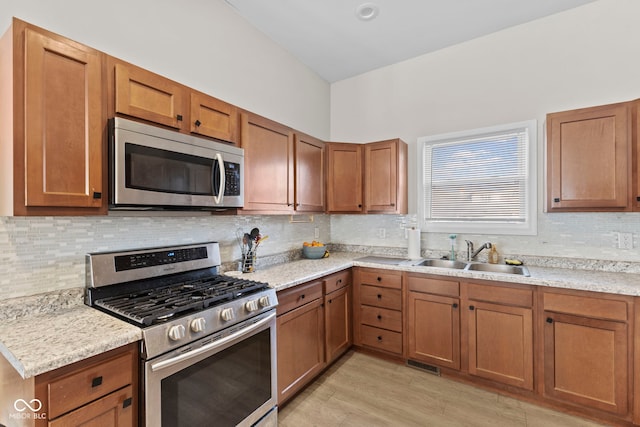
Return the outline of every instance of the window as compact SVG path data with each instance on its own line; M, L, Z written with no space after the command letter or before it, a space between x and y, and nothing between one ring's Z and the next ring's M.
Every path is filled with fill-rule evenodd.
M513 234L532 235L536 233L537 186L536 167L536 120L513 124L420 138L418 142L421 175L419 202L421 225L424 231L445 232L463 232L483 234Z

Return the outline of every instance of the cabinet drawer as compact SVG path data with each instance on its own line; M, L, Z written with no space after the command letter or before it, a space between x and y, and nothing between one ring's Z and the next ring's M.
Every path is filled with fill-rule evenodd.
M620 300L616 300L596 298L587 296L550 293L543 293L543 302L544 310L553 312L577 315L593 318L598 318L619 321L628 321L627 306L627 302Z
M134 368L131 354L127 354L87 368L67 376L51 382L48 389L49 411L48 415L51 419L126 386L133 383L132 374Z
M344 271L327 276L324 280L325 288L325 294L330 293L338 289L340 289L350 284L351 273L349 269Z
M129 427L135 425L134 397L132 386L126 388L110 394L59 418L50 421L48 427L60 427L77 426L94 425L91 423L97 423L101 420L106 419L112 420L119 427Z
M361 341L363 345L394 353L401 354L402 352L402 335L401 333L373 327L365 325L361 325Z
M362 285L360 288L360 300L361 304L392 309L397 310L401 310L402 304L402 294L400 289L392 289L374 286Z
M364 324L390 330L398 332L402 332L402 313L399 311L369 306L361 306L360 309L361 323Z
M397 273L365 270L361 270L360 275L360 280L362 284L372 285L397 289L401 289L402 278L401 274Z
M277 295L279 305L277 307L277 315L280 315L322 297L322 289L323 281L315 281L297 286L278 292Z
M492 302L501 304L518 306L523 307L533 307L533 291L527 288L513 287L506 287L486 285L466 284L467 295L470 300Z
M459 297L459 282L456 281L444 280L414 276L408 276L408 286L410 291L435 294L453 297Z

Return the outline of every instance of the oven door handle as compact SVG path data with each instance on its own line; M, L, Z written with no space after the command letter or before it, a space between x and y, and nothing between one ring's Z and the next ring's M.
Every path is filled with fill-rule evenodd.
M221 153L216 153L216 159L214 159L214 165L216 161L218 164L219 176L219 180L220 184L218 189L217 196L215 196L215 188L214 191L214 199L216 204L220 204L223 198L226 184L225 180L226 176L225 170L224 163ZM212 174L212 186L216 185L215 184L215 178ZM215 166L212 171L215 173Z
M275 318L276 314L274 313L246 328L242 329L227 336L219 340L212 342L201 347L182 354L173 358L151 364L151 370L155 372L161 370L202 354L216 347L222 346L237 339L253 334L253 332L259 329L266 324L270 322Z

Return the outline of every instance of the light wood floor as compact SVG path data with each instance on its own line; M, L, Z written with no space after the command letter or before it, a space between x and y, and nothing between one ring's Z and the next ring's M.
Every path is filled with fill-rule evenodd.
M357 352L350 351L313 383L286 405L278 414L278 427L391 426L395 427L404 426L486 426L571 427L600 426L595 423L490 392L402 365L390 362Z

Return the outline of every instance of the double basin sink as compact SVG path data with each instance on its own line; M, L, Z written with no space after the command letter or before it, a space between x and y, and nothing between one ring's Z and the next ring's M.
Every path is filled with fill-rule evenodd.
M397 258L374 256L368 256L356 259L356 261L394 265L417 266L444 268L471 271L511 274L520 275L528 277L531 275L525 266L518 266L502 264L492 264L476 262L467 262L455 260L439 259L426 259L410 260L403 258Z

